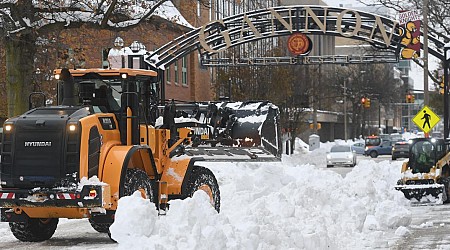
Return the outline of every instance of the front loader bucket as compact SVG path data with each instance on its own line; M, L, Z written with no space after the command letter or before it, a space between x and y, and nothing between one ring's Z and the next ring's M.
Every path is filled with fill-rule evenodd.
M192 129L191 138L192 145L186 148L187 155L203 156L208 160L221 161L219 160L228 161L236 159L255 161L280 160L282 150L280 134L279 117L279 111L277 106L267 101L249 101L245 102L219 102L170 104L175 106L173 115L176 128L186 127ZM171 127L163 122L162 126Z
M422 203L441 201L443 202L447 200L446 194L444 191L444 184L430 184L428 185L401 185L395 186L396 190L402 191L405 197L406 198L412 201L416 201Z
M270 153L279 157L281 156L281 145L279 129L279 117L278 108L274 105L267 102L243 102L238 108L234 109L235 115L237 119L232 128L232 132L231 134L233 139L239 146L248 147L261 147L269 151Z

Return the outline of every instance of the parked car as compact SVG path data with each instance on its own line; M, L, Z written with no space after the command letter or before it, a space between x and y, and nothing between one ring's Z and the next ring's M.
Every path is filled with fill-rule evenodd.
M370 135L365 138L365 145L367 149L367 147L371 148L372 147L381 145L382 141L381 137L379 136L374 135Z
M396 160L398 158L408 158L409 156L409 148L410 144L408 142L404 141L399 141L401 142L396 142L392 148L392 160Z
M351 149L351 146L347 145L334 145L327 154L327 167L332 167L335 165L342 165L355 166L356 164L356 152Z
M392 142L390 141L383 141L380 145L371 147L368 147L366 146L364 155L373 157L374 158L378 157L380 155L391 155L392 153Z
M357 142L359 143L355 143L351 146L352 150L356 152L356 154L360 154L363 155L365 150L365 144L361 142Z

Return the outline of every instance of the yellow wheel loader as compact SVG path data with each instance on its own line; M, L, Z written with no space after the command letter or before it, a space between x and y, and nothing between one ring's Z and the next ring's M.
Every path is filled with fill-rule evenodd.
M407 199L421 203L437 201L448 202L449 198L450 155L447 144L444 139L426 138L416 138L409 141L409 160L402 165L402 176L395 187L398 190L402 191Z
M1 182L0 195L1 221L9 222L10 228L15 237L22 241L43 241L51 238L56 229L59 218L88 218L93 228L99 232L108 233L120 198L131 194L137 190L141 192L142 197L154 203L160 214L164 214L170 200L191 197L196 190L203 190L209 195L212 206L219 212L220 206L220 193L216 178L209 169L196 165L197 158L175 157L183 153L183 145L189 142L190 129L184 128L170 131L170 124L163 124L159 127L155 127L149 122L154 114L151 111L156 85L156 72L149 70L125 69L80 69L76 70L60 69L54 71L54 77L60 81L59 93L63 93L60 105L32 109L22 115L8 119L4 122L1 149Z

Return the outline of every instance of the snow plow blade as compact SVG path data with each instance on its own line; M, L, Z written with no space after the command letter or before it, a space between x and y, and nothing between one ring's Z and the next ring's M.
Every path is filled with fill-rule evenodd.
M399 185L395 186L396 190L402 191L405 197L406 198L410 200L414 201L414 199L418 202L431 202L434 200L433 199L445 201L448 198L442 196L445 194L444 189L444 185L442 184L430 184L428 185Z
M202 157L207 161L269 161L280 160L282 151L279 121L279 111L277 106L267 101L227 102L178 103L172 102L165 106L162 119L157 120L156 125L160 124L165 127L172 128L173 131L178 128L186 127L191 129L190 140L190 144L185 149L186 154L198 157Z
M240 162L256 161L261 162L280 161L280 158L275 156L271 153L262 147L255 148L221 147L190 147L185 149L186 155L193 157L201 157L205 161L223 162L227 161Z

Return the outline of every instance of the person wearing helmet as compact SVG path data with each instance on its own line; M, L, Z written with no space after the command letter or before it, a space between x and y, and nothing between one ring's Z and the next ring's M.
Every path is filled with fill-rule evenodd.
M417 161L421 167L420 167L422 171L420 172L428 172L429 170L432 166L434 164L432 156L433 146L430 142L424 142L422 146L418 148L422 150L420 150L418 159Z

